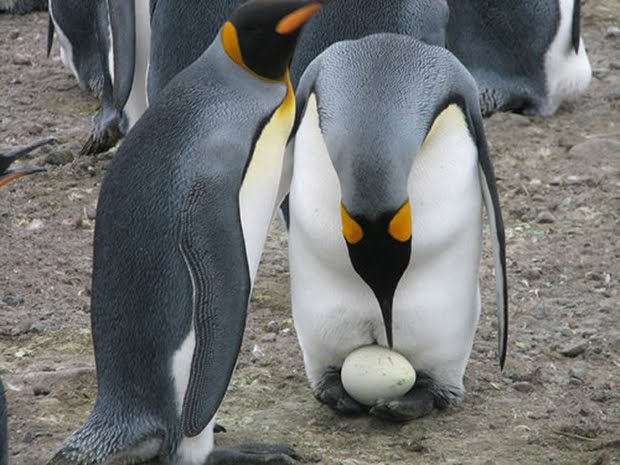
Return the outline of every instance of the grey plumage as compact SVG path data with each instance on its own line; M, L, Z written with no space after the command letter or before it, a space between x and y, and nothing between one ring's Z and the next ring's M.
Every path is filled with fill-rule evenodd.
M220 26L235 8L241 4L244 0L151 0L152 16L152 42L148 81L148 89L149 101L154 102L156 97L172 78L198 58L215 38Z
M310 20L302 32L291 66L291 79L295 86L310 62L329 46L339 41L356 39L375 33L398 33L412 36L431 44L444 46L445 42L445 31L448 20L448 8L445 0L341 0L328 3L322 12Z
M4 12L8 13L17 14L23 14L30 13L36 11L43 11L47 10L47 0L0 0L0 13Z

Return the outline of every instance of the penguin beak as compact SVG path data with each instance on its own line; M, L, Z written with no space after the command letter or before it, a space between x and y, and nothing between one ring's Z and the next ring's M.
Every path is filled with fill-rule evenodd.
M350 259L355 270L372 290L379 304L386 332L386 337L389 347L393 348L392 317L393 301L398 282L409 264L411 253L411 213L409 201L406 201L398 211L384 214L374 221L368 221L361 217L353 218L341 203L341 212L344 238L347 244Z
M278 34L286 35L294 33L300 28L317 12L323 8L323 4L316 2L312 2L284 16L277 24L275 29Z
M38 172L46 171L45 168L39 167L35 167L26 166L22 167L12 168L9 172L3 173L0 177L0 187L4 186L14 180L24 176Z

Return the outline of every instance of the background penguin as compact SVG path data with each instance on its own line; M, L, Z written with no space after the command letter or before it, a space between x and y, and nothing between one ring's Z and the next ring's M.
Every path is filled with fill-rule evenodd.
M99 36L96 26L97 7L106 5L106 0L85 1L81 0L49 0L48 57L51 51L54 32L58 37L60 48L60 56L63 63L75 76L81 89L91 92L99 97L103 91L104 71L99 49L103 38Z
M3 383L0 377L0 465L8 465L8 438L7 415L7 406Z
M110 166L100 192L95 231L91 314L99 395L94 409L84 425L69 438L49 464L100 464L115 460L130 463L156 459L177 465L202 464L213 449L213 419L225 392L240 349L250 291L266 236L276 205L284 147L293 124L295 101L287 71L299 27L322 6L309 0L255 0L241 6L221 30L214 42L197 61L173 79L124 140ZM292 463L290 448L274 447L216 450L206 463L262 463L279 464Z
M303 72L311 61L329 46L339 41L357 39L371 34L386 32L406 34L432 44L445 46L445 33L449 15L448 7L445 0L340 0L328 3L322 13L314 17L302 31L291 66L291 82L296 86Z
M378 402L369 412L398 422L422 416L436 408L458 403L464 394L463 377L472 346L480 308L478 281L482 226L482 197L490 216L497 278L500 365L505 361L507 320L504 232L494 175L483 130L475 80L450 52L403 35L382 34L335 44L313 61L302 77L297 94L300 123L294 142L294 166L290 192L291 214L289 236L290 270L293 314L308 377L316 398L343 413L357 413L368 410L345 393L340 377L341 364L351 351L368 343L389 346L406 357L418 373L418 382L404 398Z
M585 91L591 79L591 69L583 41L580 36L580 0L448 0L450 8L450 18L448 26L448 47L465 65L475 78L480 89L482 114L488 115L493 112L513 110L546 116L552 115L564 100L577 97Z
M6 153L0 154L0 187L7 184L12 181L21 177L38 172L45 171L45 168L25 165L17 166L11 166L15 161L36 149L44 145L57 143L55 138L48 138L33 143L27 146L12 150Z

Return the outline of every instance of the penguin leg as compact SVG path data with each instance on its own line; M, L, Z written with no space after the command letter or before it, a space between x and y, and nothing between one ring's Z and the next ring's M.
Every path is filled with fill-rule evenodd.
M235 446L228 448L216 448L208 457L205 465L255 465L259 464L276 465L293 465L299 460L304 459L295 449L288 445L284 444L252 444L254 443Z
M359 415L367 412L369 408L354 400L346 391L342 383L340 369L331 366L323 375L313 390L314 395L317 400L327 405L334 410L345 415Z

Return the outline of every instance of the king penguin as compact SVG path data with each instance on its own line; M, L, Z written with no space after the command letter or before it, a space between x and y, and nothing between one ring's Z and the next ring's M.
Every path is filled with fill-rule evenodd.
M316 399L343 413L362 413L369 410L346 394L339 375L344 359L355 349L371 343L389 347L405 356L418 373L418 381L403 398L377 401L369 413L389 420L406 421L459 402L464 395L463 376L470 354L481 307L478 279L481 248L483 202L488 210L494 244L498 302L500 365L504 365L507 333L507 297L504 231L495 179L484 133L476 84L464 66L447 50L404 35L380 34L332 45L309 65L297 90L299 125L294 141L294 164L290 190L290 214L289 249L293 317L303 354L306 372Z
M252 0L237 9L202 56L171 81L157 100L130 131L110 165L100 191L95 227L91 315L98 388L97 402L86 423L66 440L50 465L136 463L154 459L174 465L292 463L290 448L274 446L258 448L214 449L213 428L215 415L233 372L242 339L249 297L270 222L277 206L282 160L294 119L295 101L289 77L288 66L300 27L323 5L311 0Z
M497 111L516 111L547 116L554 114L563 101L574 99L585 92L591 80L591 67L580 32L580 0L448 0L450 15L448 26L448 47L472 73L480 89L481 108L485 116Z

